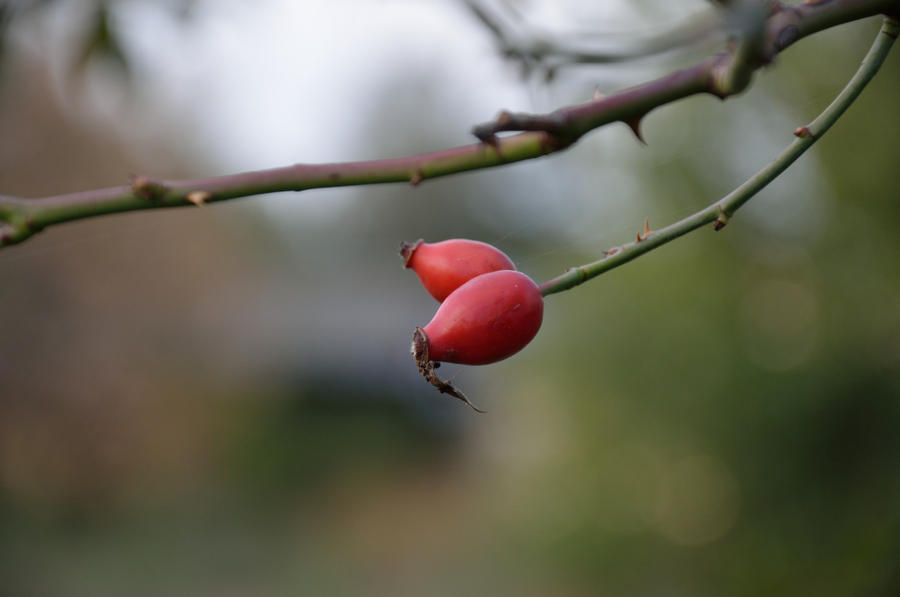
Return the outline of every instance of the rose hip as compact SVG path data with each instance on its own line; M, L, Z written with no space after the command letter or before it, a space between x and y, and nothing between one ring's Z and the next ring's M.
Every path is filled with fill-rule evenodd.
M401 244L400 254L404 261L404 266L416 272L426 290L441 303L454 291L465 283L479 275L500 270L515 270L514 264L502 251L486 243L464 239L453 239L435 243L426 243L421 239L412 243L405 242Z
M516 271L505 270L486 273L473 278L453 291L440 306L432 320L423 328L416 328L413 344L413 352L420 369L431 361L478 365L488 364L507 358L527 345L539 330L542 321L543 299L538 287L528 276Z

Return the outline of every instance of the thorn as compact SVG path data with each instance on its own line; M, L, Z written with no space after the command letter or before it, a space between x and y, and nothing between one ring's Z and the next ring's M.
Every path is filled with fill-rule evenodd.
M806 126L802 126L795 129L794 133L793 133L796 137L801 138L810 137L815 138L815 136L810 129Z
M608 257L614 255L620 251L621 247L616 246L604 251L604 256Z
M503 110L498 115L496 120L496 124L500 127L506 126L512 120L512 116L509 111Z
M640 127L641 121L645 114L640 115L629 119L622 120L632 131L640 142L644 145L647 145L647 143L643 137Z
M645 219L644 231L644 235L645 237L650 235L651 231L649 227L649 218Z
M599 86L597 86L594 90L592 97L593 101L599 101L607 97L607 95L601 92Z
M205 206L205 202L212 198L211 193L201 190L192 191L186 195L186 200L191 203L199 207Z
M647 238L652 232L649 227L649 219L645 219L644 228L643 226L643 231L638 233L636 242L641 242Z
M416 170L410 178L409 183L412 186L418 186L424 179L424 174L421 168L417 168Z

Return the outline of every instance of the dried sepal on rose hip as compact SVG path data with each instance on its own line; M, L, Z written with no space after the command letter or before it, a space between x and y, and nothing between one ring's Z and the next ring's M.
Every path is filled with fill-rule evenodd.
M417 327L413 336L412 352L418 367L423 376L443 393L447 393L462 400L477 410L460 391L448 382L442 380L433 372L439 362L446 362L473 365L484 365L502 360L521 350L534 338L541 326L543 313L543 298L536 284L526 275L516 271L505 270L486 273L471 279L451 293L441 305L430 322L422 328Z
M456 289L476 276L497 270L516 270L515 265L502 251L486 243L465 239L454 239L433 243L426 243L421 239L414 242L405 242L401 244L400 255L404 260L404 266L411 269L416 273L426 290L441 303Z

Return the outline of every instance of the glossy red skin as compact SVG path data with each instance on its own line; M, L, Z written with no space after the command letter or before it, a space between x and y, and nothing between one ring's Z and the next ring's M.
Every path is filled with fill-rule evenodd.
M515 270L515 265L502 251L488 244L478 241L463 239L453 239L431 244L422 242L417 245L409 245L408 256L401 253L407 260L405 266L414 270L425 288L437 301L442 302L455 290L475 277L485 273L501 270Z
M543 299L537 286L528 276L516 271L505 270L483 274L470 280L451 293L439 308L432 320L423 329L426 339L428 360L474 365L487 364L503 360L525 347L537 333L542 323Z

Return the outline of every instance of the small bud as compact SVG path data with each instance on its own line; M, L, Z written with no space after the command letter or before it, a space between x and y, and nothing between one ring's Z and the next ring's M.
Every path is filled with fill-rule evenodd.
M727 223L729 219L729 216L723 208L719 205L717 207L719 214L717 218L714 222L714 230L718 231L724 228Z
M801 138L810 137L814 137L812 132L807 126L802 126L795 129L794 134L796 137Z

